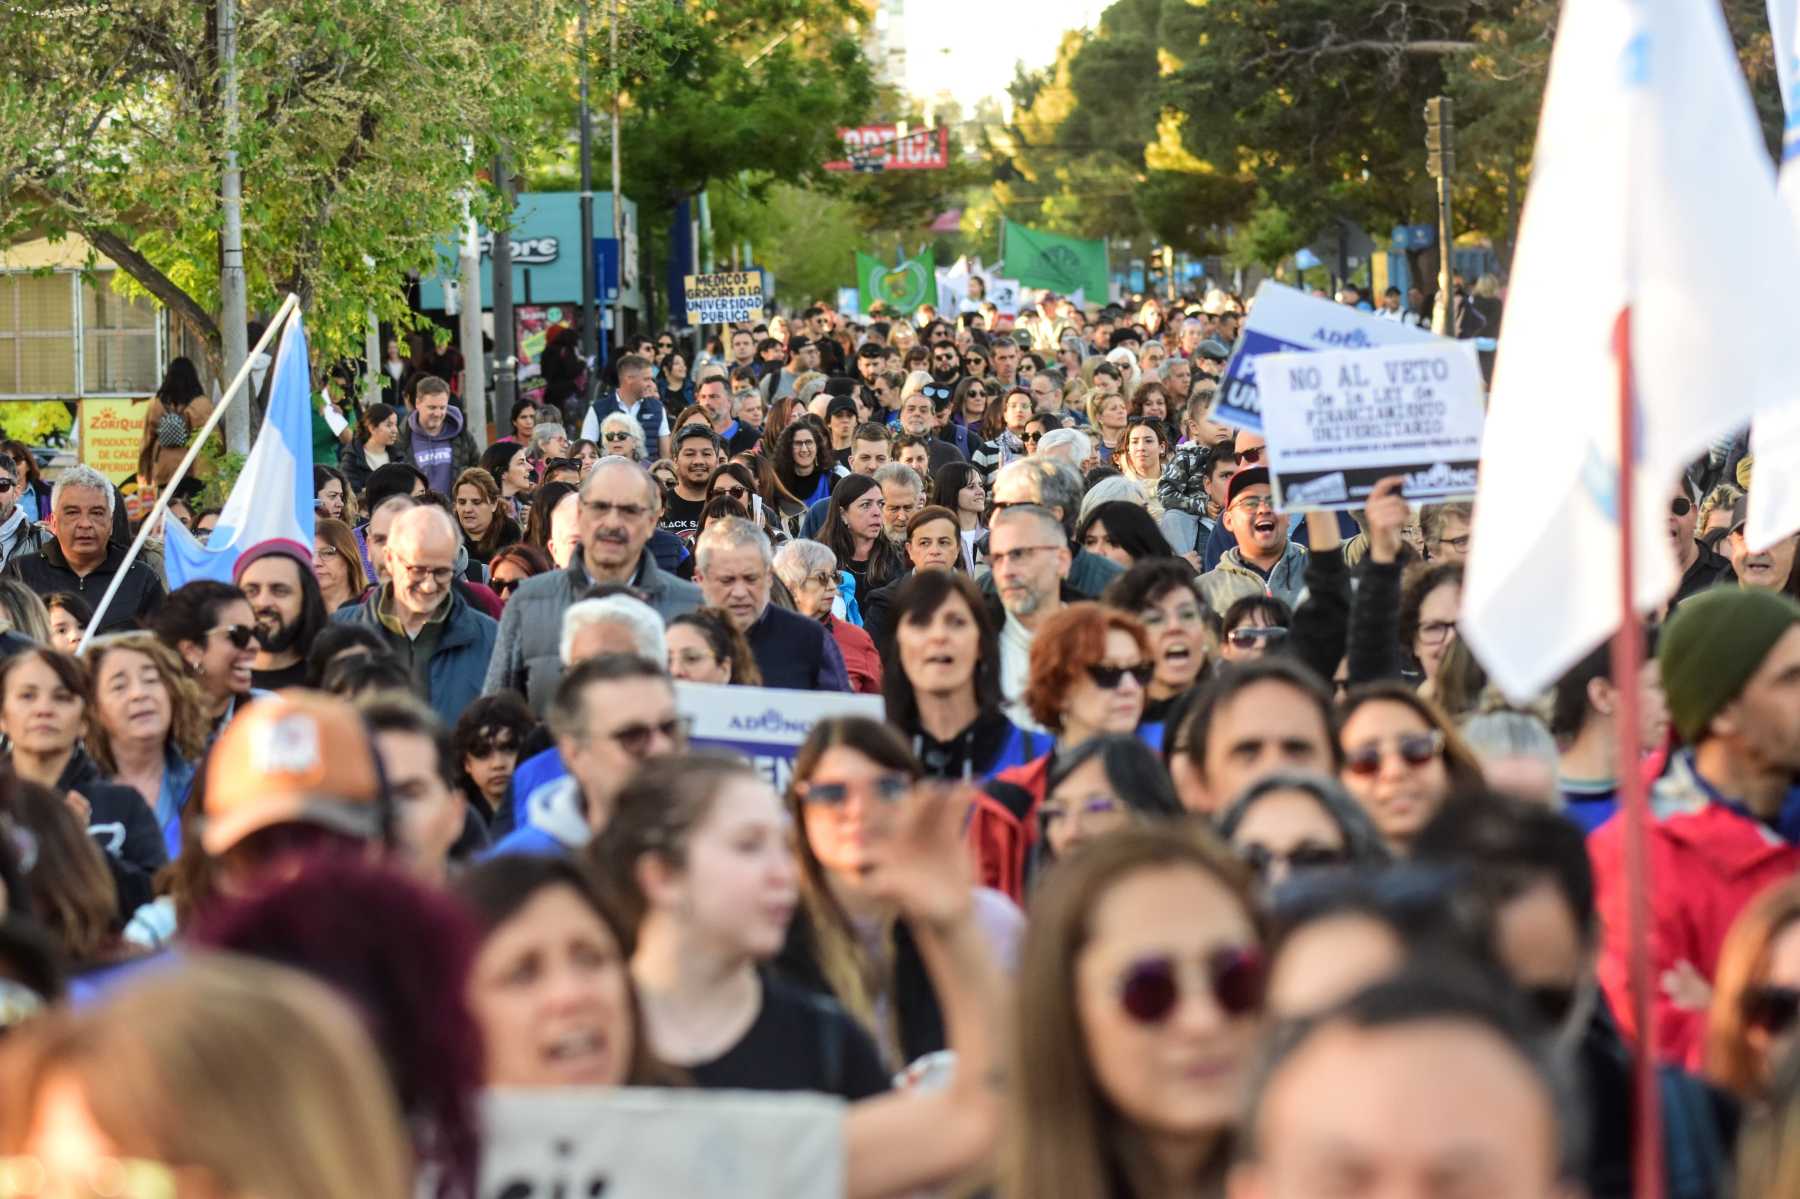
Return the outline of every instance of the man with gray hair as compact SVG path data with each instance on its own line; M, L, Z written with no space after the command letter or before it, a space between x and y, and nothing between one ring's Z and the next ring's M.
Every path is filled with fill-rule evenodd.
M565 668L604 654L634 654L655 663L667 663L665 627L661 618L647 604L626 594L617 593L578 601L562 615L560 655Z
M1061 461L1044 459L1041 454L1037 457L1016 460L996 472L991 494L995 511L1022 504L1039 505L1048 510L1062 526L1071 557L1066 572L1067 584L1080 598L1098 600L1107 585L1124 571L1118 564L1072 545L1083 491L1081 477L1075 470ZM994 580L992 574L982 580L983 593L993 594Z
M899 546L905 545L907 525L913 515L924 506L926 485L915 470L901 463L891 462L879 467L872 476L880 489L884 500L883 531L890 541Z
M1045 732L1030 716L1022 701L1029 673L1031 649L1038 628L1067 601L1082 597L1064 594L1064 580L1070 568L1071 555L1061 519L1053 512L1039 504L1019 503L995 510L990 522L989 543L990 574L987 581L997 595L999 605L1001 680L1009 718L1018 726Z
M695 577L707 605L722 609L748 642L767 686L808 690L845 691L851 690L844 660L834 640L818 622L771 603L774 557L767 535L752 522L728 516L711 521L695 545Z
M126 549L110 541L116 495L109 480L92 467L79 465L65 469L52 490L50 525L55 540L44 544L37 552L15 556L6 563L4 576L18 580L42 598L61 591L77 594L96 607L124 563ZM103 613L98 633L121 631L147 623L163 601L165 590L156 573L140 559L127 570L111 605Z
M1060 462L1079 472L1094 454L1092 439L1085 433L1077 429L1067 427L1046 432L1039 442L1035 456L1048 460Z
M700 605L700 589L661 570L647 547L661 513L662 491L642 466L613 455L600 460L589 472L579 491L576 512L578 551L566 568L524 580L506 605L484 689L490 692L509 689L525 695L540 715L546 710L564 668L560 654L561 617L565 610L597 583L619 583L633 588L664 621Z
M371 628L411 674L413 690L447 726L453 727L466 707L483 693L484 676L497 639L498 622L473 608L455 589L455 561L462 536L451 517L435 505L416 505L398 513L389 530L386 551L388 578L367 601L338 611L333 621Z

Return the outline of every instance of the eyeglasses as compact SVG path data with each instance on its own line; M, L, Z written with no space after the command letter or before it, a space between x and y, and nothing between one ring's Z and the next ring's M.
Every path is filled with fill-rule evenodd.
M1365 744L1345 753L1344 768L1356 776L1367 778L1379 773L1386 755L1390 752L1395 753L1410 770L1425 766L1440 756L1444 743L1444 734L1438 730L1428 732L1404 734L1386 743L1378 741Z
M395 558L390 554L390 566L397 568L397 572L403 572L410 583L416 586L429 580L440 587L447 586L455 573L453 567L433 567L408 563Z
M1671 515L1678 518L1687 516L1693 508L1692 502L1687 497L1675 497L1671 502L1670 509Z
M1222 1012L1229 1017L1241 1017L1255 1012L1262 1004L1265 970L1262 952L1254 947L1222 947L1206 955L1199 965L1204 987ZM1171 954L1144 958L1130 965L1123 973L1116 988L1121 1007L1128 1016L1141 1025L1159 1025L1175 1011L1184 990L1182 965Z
M1430 621L1421 623L1417 635L1419 642L1424 645L1433 646L1440 644L1456 629L1455 622Z
M1261 642L1266 642L1271 646L1282 643L1288 637L1289 630L1283 627L1271 626L1244 626L1231 630L1226 639L1233 648L1247 650L1254 648Z
M491 578L487 586L503 599L521 585L530 575L506 578Z
M626 431L618 430L614 430L603 433L603 440L608 441L629 441L634 440L632 434Z
M1263 453L1263 447L1253 447L1236 453L1236 459L1239 464L1255 464L1261 461Z
M643 722L627 725L608 734L608 738L632 756L643 756L649 752L653 738L659 736L668 741L677 751L685 746L692 722L686 717L676 717L662 722Z
M796 786L796 793L804 804L821 806L838 807L848 802L853 794L865 794L884 804L894 804L903 800L912 787L912 781L902 774L886 774L876 778L866 785L837 782L819 782L801 783Z
M1472 538L1468 533L1462 536L1451 538L1440 538L1437 544L1441 547L1447 546L1459 554L1467 554Z
M748 489L739 484L734 486L726 487L722 486L714 489L709 498L727 497L740 502L746 501L748 496Z
M1118 666L1101 663L1089 664L1085 669L1090 679L1103 690L1116 690L1127 675L1134 679L1140 688L1147 687L1154 674L1154 664L1141 662L1130 666Z
M1276 506L1272 496L1246 496L1233 503L1232 507L1238 509L1252 512L1264 510L1275 512Z
M1044 435L1042 432L1026 432L1021 435L1022 442L1029 444L1039 443Z
M583 501L582 506L588 515L596 519L606 519L614 515L626 520L637 520L648 514L650 510L648 506L641 504L617 504L604 501Z
M805 581L824 590L835 591L839 589L839 581L837 576L830 572L821 571L808 577Z
M1284 864L1288 872L1340 865L1347 861L1347 854L1344 849L1304 842L1285 853L1278 853L1261 844L1251 844L1243 848L1240 855L1248 866L1266 883L1276 863Z
M1022 547L1009 551L990 553L989 560L991 567L995 569L1001 568L1011 562L1021 563L1030 556L1041 552L1055 551L1066 547L1058 545L1038 545ZM995 504L996 511L1013 505L1004 504Z
M249 647L255 636L254 627L237 624L212 628L207 635L222 634L234 648L241 651Z
M1770 984L1759 984L1746 988L1740 1001L1742 1014L1746 1023L1763 1031L1772 1037L1782 1036L1791 1030L1800 1019L1800 989Z

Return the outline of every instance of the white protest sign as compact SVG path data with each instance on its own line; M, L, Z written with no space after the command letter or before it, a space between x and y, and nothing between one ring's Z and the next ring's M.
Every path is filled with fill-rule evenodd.
M1434 345L1388 345L1369 349L1266 355L1259 361L1262 421L1275 500L1281 510L1362 508L1377 481L1394 474L1405 478L1404 496L1422 502L1474 494L1485 413L1478 355L1472 343L1433 338Z
M684 276L687 319L690 324L719 324L761 319L764 300L762 272L758 270Z
M817 720L830 716L862 716L879 721L886 719L884 704L879 696L844 693L677 682L676 697L678 711L693 722L688 736L691 745L730 750L745 755L777 790L785 790L791 775L792 761Z
M1262 431L1262 400L1259 393L1260 356L1274 353L1358 349L1394 344L1421 344L1444 340L1427 331L1367 313L1267 280L1261 284L1219 386L1211 415L1219 422L1253 431Z
M845 1188L844 1101L830 1096L622 1087L490 1092L483 1099L484 1141L478 1194L483 1199L569 1199L598 1196L613 1199L840 1199Z

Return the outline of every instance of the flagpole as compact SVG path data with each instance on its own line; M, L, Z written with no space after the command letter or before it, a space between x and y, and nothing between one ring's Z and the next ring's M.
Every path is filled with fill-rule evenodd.
M1629 303L1616 320L1614 342L1619 375L1619 515L1621 620L1612 648L1612 671L1619 700L1616 769L1625 817L1625 859L1628 903L1629 981L1634 1021L1637 1032L1634 1061L1634 1171L1636 1199L1662 1199L1663 1186L1660 1115L1653 1018L1653 979L1649 945L1650 932L1648 842L1650 816L1642 766L1640 682L1644 636L1634 597L1634 499L1636 446L1631 347L1631 310Z
M258 342L248 353L198 435L192 438L186 454L171 478L162 488L153 509L142 521L138 532L97 606L75 652L78 657L84 653L149 535L165 512L178 484L184 480L205 444L244 385L256 360L297 311L299 300L297 294L290 292L277 310Z

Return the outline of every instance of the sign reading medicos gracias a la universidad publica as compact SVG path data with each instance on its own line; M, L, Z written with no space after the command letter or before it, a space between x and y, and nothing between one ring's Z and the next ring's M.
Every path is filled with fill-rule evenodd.
M762 319L764 298L762 272L757 270L737 272L725 272L703 275L689 275L684 277L687 319L690 324L718 324Z
M1260 393L1260 372L1266 367L1263 358L1269 354L1358 349L1394 344L1425 344L1442 340L1429 331L1338 304L1271 281L1263 281L1258 290L1215 397L1212 418L1224 424L1256 432L1263 431L1263 398Z
M1438 501L1475 493L1484 418L1483 388L1477 351L1471 342L1434 339L1430 345L1391 345L1359 350L1273 354L1259 359L1262 422L1275 501L1280 509L1359 510L1378 481L1395 474L1405 479L1404 496L1415 501Z

